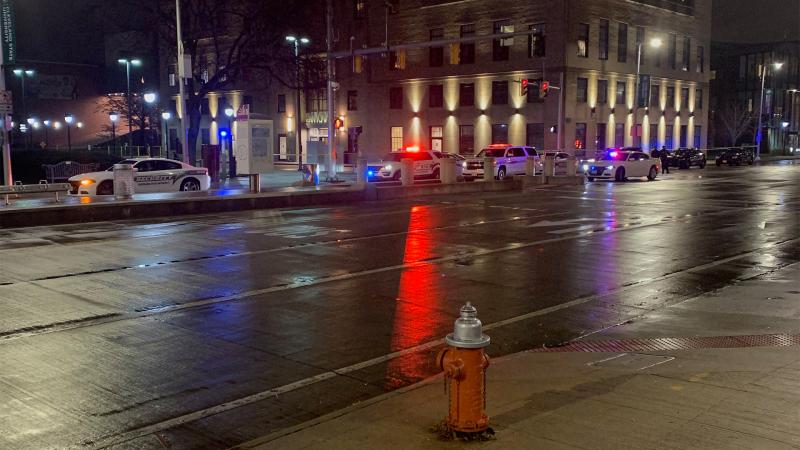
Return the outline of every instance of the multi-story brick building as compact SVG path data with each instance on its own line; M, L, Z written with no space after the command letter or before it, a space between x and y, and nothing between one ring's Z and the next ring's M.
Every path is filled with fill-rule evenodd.
M336 144L345 162L354 162L354 154L379 155L410 144L469 155L493 142L526 143L539 148L588 150L634 145L649 148L705 147L707 134L711 0L537 0L524 2L507 0L334 0L335 50L341 57L336 60L335 114L344 119L344 127L336 132ZM278 86L264 93L250 93L243 85L238 92L221 93L227 104L238 105L249 93L254 111L274 120L276 161L296 162L296 114L293 91ZM327 139L327 98L323 89L305 92L299 129L302 141ZM524 79L548 79L552 88L543 100L534 91L523 97L519 82ZM640 73L648 76L650 89L643 89L641 107L636 106L637 58L641 47ZM324 42L324 30L307 30L313 42ZM389 48L358 56L359 49ZM205 134L213 144L215 134L212 129ZM514 34L504 38L491 38L500 33ZM661 42L660 48L651 47L650 42Z

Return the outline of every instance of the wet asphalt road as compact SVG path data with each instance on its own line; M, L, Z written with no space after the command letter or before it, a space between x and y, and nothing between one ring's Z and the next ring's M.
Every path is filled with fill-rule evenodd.
M493 340L489 352L495 356L585 336L708 291L800 261L800 165L784 162L754 167L678 171L656 182L595 183L582 187L547 188L521 193L452 196L326 208L264 211L149 221L113 222L0 231L0 448L223 448L288 427L435 374L432 361L463 302L472 301Z

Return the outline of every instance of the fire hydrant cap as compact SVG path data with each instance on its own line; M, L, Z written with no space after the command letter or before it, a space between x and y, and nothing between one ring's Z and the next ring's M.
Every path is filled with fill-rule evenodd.
M488 346L490 342L490 338L482 333L482 323L477 317L477 309L468 302L460 310L460 317L455 321L453 333L447 335L445 339L446 343L451 346L461 348L482 348Z

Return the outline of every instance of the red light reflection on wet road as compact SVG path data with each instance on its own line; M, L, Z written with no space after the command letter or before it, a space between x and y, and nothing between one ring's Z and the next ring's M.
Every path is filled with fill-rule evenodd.
M415 346L442 337L436 334L438 304L443 298L440 280L441 276L434 265L425 264L402 270L400 277L395 309L391 346L392 352ZM405 245L403 263L407 264L423 261L434 256L433 248L435 237L427 232L413 232L432 227L434 220L432 207L426 206L413 206L410 213L407 238ZM429 376L432 362L427 354L413 354L404 357L393 359L388 364L384 389L393 389L402 385L401 380L415 380Z

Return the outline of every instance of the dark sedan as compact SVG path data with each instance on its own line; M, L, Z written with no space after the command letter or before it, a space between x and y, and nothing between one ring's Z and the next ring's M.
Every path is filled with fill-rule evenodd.
M730 166L746 164L751 165L754 163L754 157L752 151L736 148L730 148L719 155L716 159L716 165L721 167L724 163Z
M701 151L697 149L681 148L669 154L668 161L670 167L676 167L682 169L688 169L694 166L701 168L705 168L707 162L705 154Z

